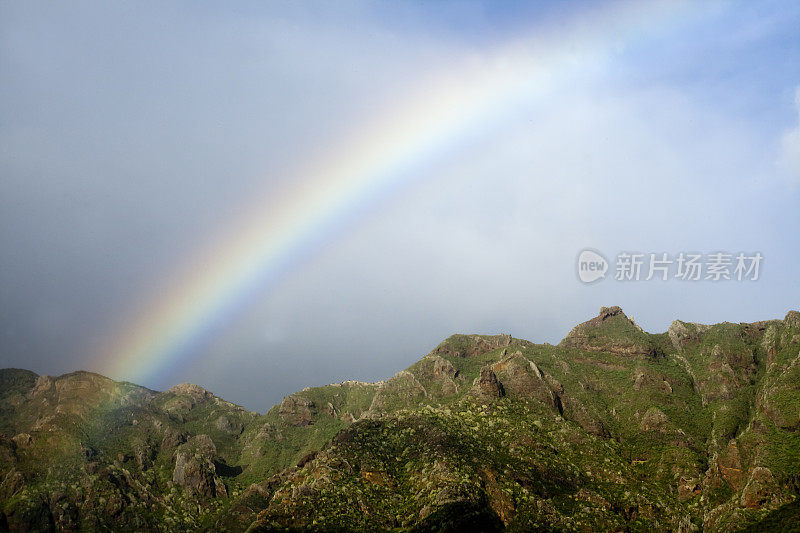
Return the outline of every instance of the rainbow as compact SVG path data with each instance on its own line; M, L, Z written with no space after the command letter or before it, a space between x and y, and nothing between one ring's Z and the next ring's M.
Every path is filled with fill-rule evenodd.
M674 4L649 4L633 1L590 16L592 20L580 20L573 39L562 34L530 40L516 41L480 58L472 58L433 79L424 80L418 92L391 106L393 110L338 137L344 140L331 146L286 180L294 188L256 200L243 217L174 275L173 289L151 296L97 353L95 369L111 377L146 384L190 358L254 296L274 286L320 243L332 238L345 221L360 209L382 199L411 182L413 176L460 145L468 136L487 129L495 118L514 109L521 101L542 100L554 89L566 85L572 77L597 66L624 37L629 40L679 13Z

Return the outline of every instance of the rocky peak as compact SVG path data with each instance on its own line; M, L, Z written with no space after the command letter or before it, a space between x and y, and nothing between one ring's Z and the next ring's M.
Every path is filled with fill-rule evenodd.
M626 316L620 306L612 306L610 307L601 307L600 312L598 316L602 321L613 316L621 315Z
M125 405L141 405L152 397L155 393L147 388L125 382L118 382L96 373L85 371L76 371L56 377L45 375L37 376L27 394L29 399L38 402L37 407L41 419L47 414L86 416L98 407L106 408ZM54 412L50 413L51 408Z
M200 402L200 401L213 398L213 394L207 390L195 384L189 383L181 383L183 384L176 385L167 390L168 393L187 396L196 402Z
M431 353L446 356L467 357L471 357L485 353L489 351L509 346L516 341L512 336L507 334L493 335L472 335L459 334L451 336L434 349Z
M619 322L627 325L638 331L643 331L640 327L624 313L621 307L617 306L612 306L610 307L601 307L601 308L597 316L590 320L580 325L583 326L588 326L597 327L608 321L610 321L616 317L619 317Z
M800 329L800 312L793 310L789 311L784 319L784 324L789 327L796 328Z
M597 316L574 327L561 342L560 346L577 348L588 351L607 352L628 355L655 355L655 348L649 336L634 321L627 317L619 306L611 307L602 307Z

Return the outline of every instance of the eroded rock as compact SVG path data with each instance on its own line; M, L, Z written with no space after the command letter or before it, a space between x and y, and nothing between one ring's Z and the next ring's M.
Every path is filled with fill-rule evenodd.
M199 435L179 447L175 454L175 466L172 478L174 483L185 488L190 492L205 497L227 496L227 490L223 482L217 475L215 464L215 460L217 453L216 447L210 437L206 435Z
M314 415L316 412L316 406L314 402L305 398L295 395L291 395L284 398L279 406L278 413L281 418L291 425L296 426L307 426L312 424Z
M498 379L491 367L487 365L482 368L478 377L473 382L472 388L470 390L470 394L480 400L487 401L491 401L503 397L505 393L503 386Z

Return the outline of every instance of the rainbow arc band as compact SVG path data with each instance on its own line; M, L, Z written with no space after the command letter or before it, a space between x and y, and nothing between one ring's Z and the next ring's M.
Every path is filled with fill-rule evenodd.
M497 116L514 111L522 103L542 99L584 72L593 71L624 42L633 42L656 27L686 16L686 7L678 3L624 2L593 14L591 20L577 19L572 37L562 29L552 34L516 40L484 56L472 59L421 84L418 93L409 95L404 103L394 103L386 114L359 126L286 181L296 187L277 198L262 198L244 212L249 213L173 276L173 289L148 297L132 318L127 318L95 355L93 368L111 377L146 384L173 367L184 363L257 294L263 294L280 282L301 257L313 256L313 247L334 236L330 233L366 204L377 202L412 182L415 171L456 147L472 133L484 130Z

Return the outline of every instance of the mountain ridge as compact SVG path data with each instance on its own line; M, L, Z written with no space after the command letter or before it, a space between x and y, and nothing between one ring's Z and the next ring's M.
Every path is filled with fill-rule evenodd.
M289 527L312 530L439 530L474 521L486 529L616 529L630 523L642 528L725 531L756 523L795 501L800 480L800 313L791 310L785 318L752 323L704 325L675 320L665 333L647 334L616 306L574 327L558 345L537 344L507 335L452 335L405 370L377 383L349 381L296 391L261 415L247 410L192 384L179 384L162 393L81 370L53 378L20 369L0 369L0 527L14 530L101 528L120 522L131 528L261 530Z

